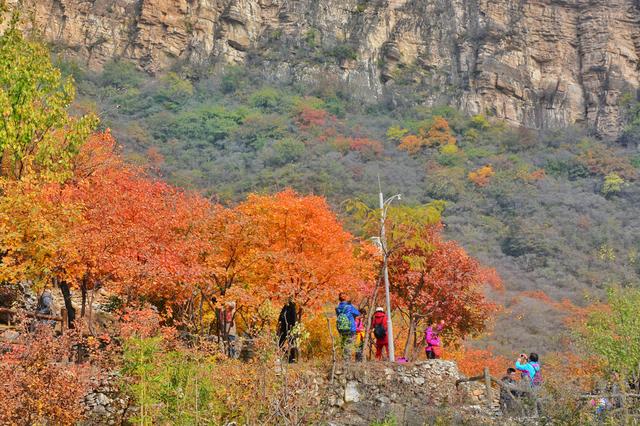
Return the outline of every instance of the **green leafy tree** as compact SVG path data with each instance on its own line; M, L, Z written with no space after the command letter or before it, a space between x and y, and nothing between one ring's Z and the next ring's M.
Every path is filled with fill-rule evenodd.
M19 15L14 13L5 32L0 38L0 113L2 117L0 121L0 176L16 179L20 179L27 171L34 170L58 178L66 176L70 165L70 160L98 123L94 116L71 117L67 110L76 95L71 77L63 79L60 70L52 64L47 48L41 43L26 39L18 28Z
M589 351L604 358L611 369L620 372L627 377L631 375L640 373L640 290L636 288L627 288L613 287L607 291L607 305L595 309L588 315L583 327L578 330L582 342Z

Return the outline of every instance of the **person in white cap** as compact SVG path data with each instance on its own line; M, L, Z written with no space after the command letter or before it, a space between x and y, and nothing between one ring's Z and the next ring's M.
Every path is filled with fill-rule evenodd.
M386 349L387 356L388 358L388 346L387 323L387 317L382 307L377 307L374 314L371 327L373 333L376 340L376 352L375 356L377 360L381 360L383 348Z

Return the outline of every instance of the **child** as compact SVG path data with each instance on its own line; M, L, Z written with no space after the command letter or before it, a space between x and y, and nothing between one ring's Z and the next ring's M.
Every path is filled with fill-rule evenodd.
M364 343L365 337L365 328L366 330L364 319L366 315L366 309L360 309L361 315L356 318L356 362L363 362Z

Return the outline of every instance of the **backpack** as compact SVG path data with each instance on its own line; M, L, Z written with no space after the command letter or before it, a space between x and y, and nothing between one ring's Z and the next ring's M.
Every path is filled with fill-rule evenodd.
M337 330L341 333L347 333L351 332L351 322L349 318L344 309L339 312L339 313L337 317L337 323L336 321Z
M536 364L534 367L535 372L534 376L532 380L532 384L535 386L539 386L542 384L543 380L541 372L540 366Z
M374 336L378 339L383 339L386 335L386 330L385 330L383 325L381 324L376 324L374 328Z

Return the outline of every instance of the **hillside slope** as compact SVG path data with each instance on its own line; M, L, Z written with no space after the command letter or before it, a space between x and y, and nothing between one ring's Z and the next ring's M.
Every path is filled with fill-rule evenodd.
M605 137L618 137L623 124L618 102L623 94L635 92L639 85L640 15L636 0L454 0L177 0L114 0L95 2L76 0L26 0L25 5L34 12L35 26L67 55L97 70L114 58L127 58L152 74L186 63L196 68L227 64L252 64L262 68L266 79L303 84L329 74L348 84L355 97L372 104L383 100L393 105L403 102L431 105L447 103L472 114L490 114L514 124L537 128L554 128L582 122Z
M70 63L64 66L76 76L81 96L76 105L77 110L98 109L105 125L111 128L132 161L148 165L175 184L199 190L227 204L241 201L249 192L274 192L289 186L301 192L325 195L337 212L344 212L343 201L359 198L375 207L379 175L386 194L403 193L403 203L425 203L435 199L447 201L443 218L447 236L457 240L484 264L496 267L505 282L506 292L493 296L507 307L488 341L506 354L533 346L542 352L561 347L565 305L558 304L564 299L584 305L586 296L597 297L608 284L639 284L640 220L636 214L640 201L637 181L640 158L634 145L624 147L595 138L588 131L578 128L539 132L511 127L499 119L465 115L449 107L399 106L389 111L383 103L364 107L345 85L327 78L301 85L273 85L264 80L261 68L237 67L193 81L170 72L154 79L136 70L129 62L107 63L102 73L86 72ZM444 132L456 146L427 145L412 155L402 148L407 139L427 137L439 116L451 127ZM344 217L354 233L359 227ZM477 178L487 171L486 180Z

